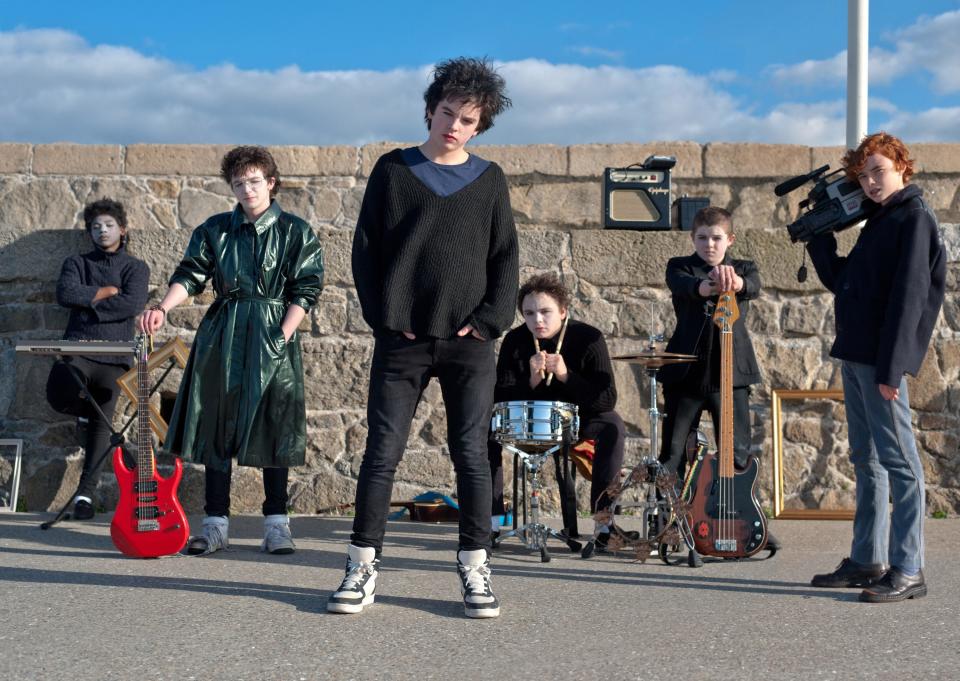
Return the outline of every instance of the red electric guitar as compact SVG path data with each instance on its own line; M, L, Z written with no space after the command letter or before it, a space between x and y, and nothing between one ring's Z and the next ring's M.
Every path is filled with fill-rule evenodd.
M157 471L149 423L149 374L147 365L149 353L146 337L142 335L137 338L138 396L138 457L136 469L130 469L125 465L121 448L116 448L113 455L113 464L120 491L120 497L111 524L111 536L116 547L125 555L140 558L151 558L177 553L184 547L189 535L188 522L177 496L177 489L182 476L182 464L179 458L175 459L173 474L168 478L161 477Z
M718 454L707 454L701 447L690 471L689 489L693 491L690 503L690 525L696 550L703 555L734 558L748 557L758 552L765 546L767 538L766 518L756 498L756 490L759 462L751 455L748 467L742 471L735 471L733 451L733 356L732 327L740 315L733 290L720 293L712 321L720 328L720 385L721 413Z

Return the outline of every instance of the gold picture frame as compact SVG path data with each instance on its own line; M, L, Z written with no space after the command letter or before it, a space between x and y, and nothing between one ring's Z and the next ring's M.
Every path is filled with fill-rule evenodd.
M771 417L773 448L773 518L781 519L851 520L854 516L854 509L784 509L784 483L782 401L787 400L833 400L844 401L843 390L798 390L774 389L771 393Z
M189 355L189 348L180 337L175 337L150 354L147 364L148 372L160 367L166 361L173 360L181 369L185 368ZM137 367L135 364L130 370L117 379L117 383L132 404L137 405ZM150 404L150 425L151 429L161 444L165 441L168 425L155 406Z

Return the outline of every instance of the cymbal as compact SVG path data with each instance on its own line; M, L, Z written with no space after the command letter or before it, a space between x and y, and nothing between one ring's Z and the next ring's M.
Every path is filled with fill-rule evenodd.
M678 353L651 351L645 351L640 353L616 356L612 357L613 360L639 364L647 368L659 368L671 364L693 362L699 358L695 355Z

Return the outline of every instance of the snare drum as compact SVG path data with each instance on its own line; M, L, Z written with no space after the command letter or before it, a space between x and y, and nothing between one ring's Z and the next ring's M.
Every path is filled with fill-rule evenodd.
M564 402L531 400L499 402L495 404L491 424L491 438L501 444L507 444L533 450L546 450L563 441L565 437L571 442L577 439L579 427L578 405Z

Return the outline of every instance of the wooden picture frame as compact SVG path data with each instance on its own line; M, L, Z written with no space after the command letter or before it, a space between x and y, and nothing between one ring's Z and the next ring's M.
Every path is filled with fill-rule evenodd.
M784 504L784 472L782 402L786 400L798 401L803 400L836 400L842 402L844 398L842 390L798 390L774 389L771 393L771 417L773 448L773 518L781 519L851 520L854 516L854 509L785 509Z
M189 354L189 345L188 347L179 336L167 342L150 354L147 364L148 372L155 370L169 360L173 360L181 369L185 369ZM136 363L130 370L117 379L117 383L132 404L137 405L137 368ZM156 436L161 445L165 441L168 425L155 406L150 404L150 426L152 431Z

